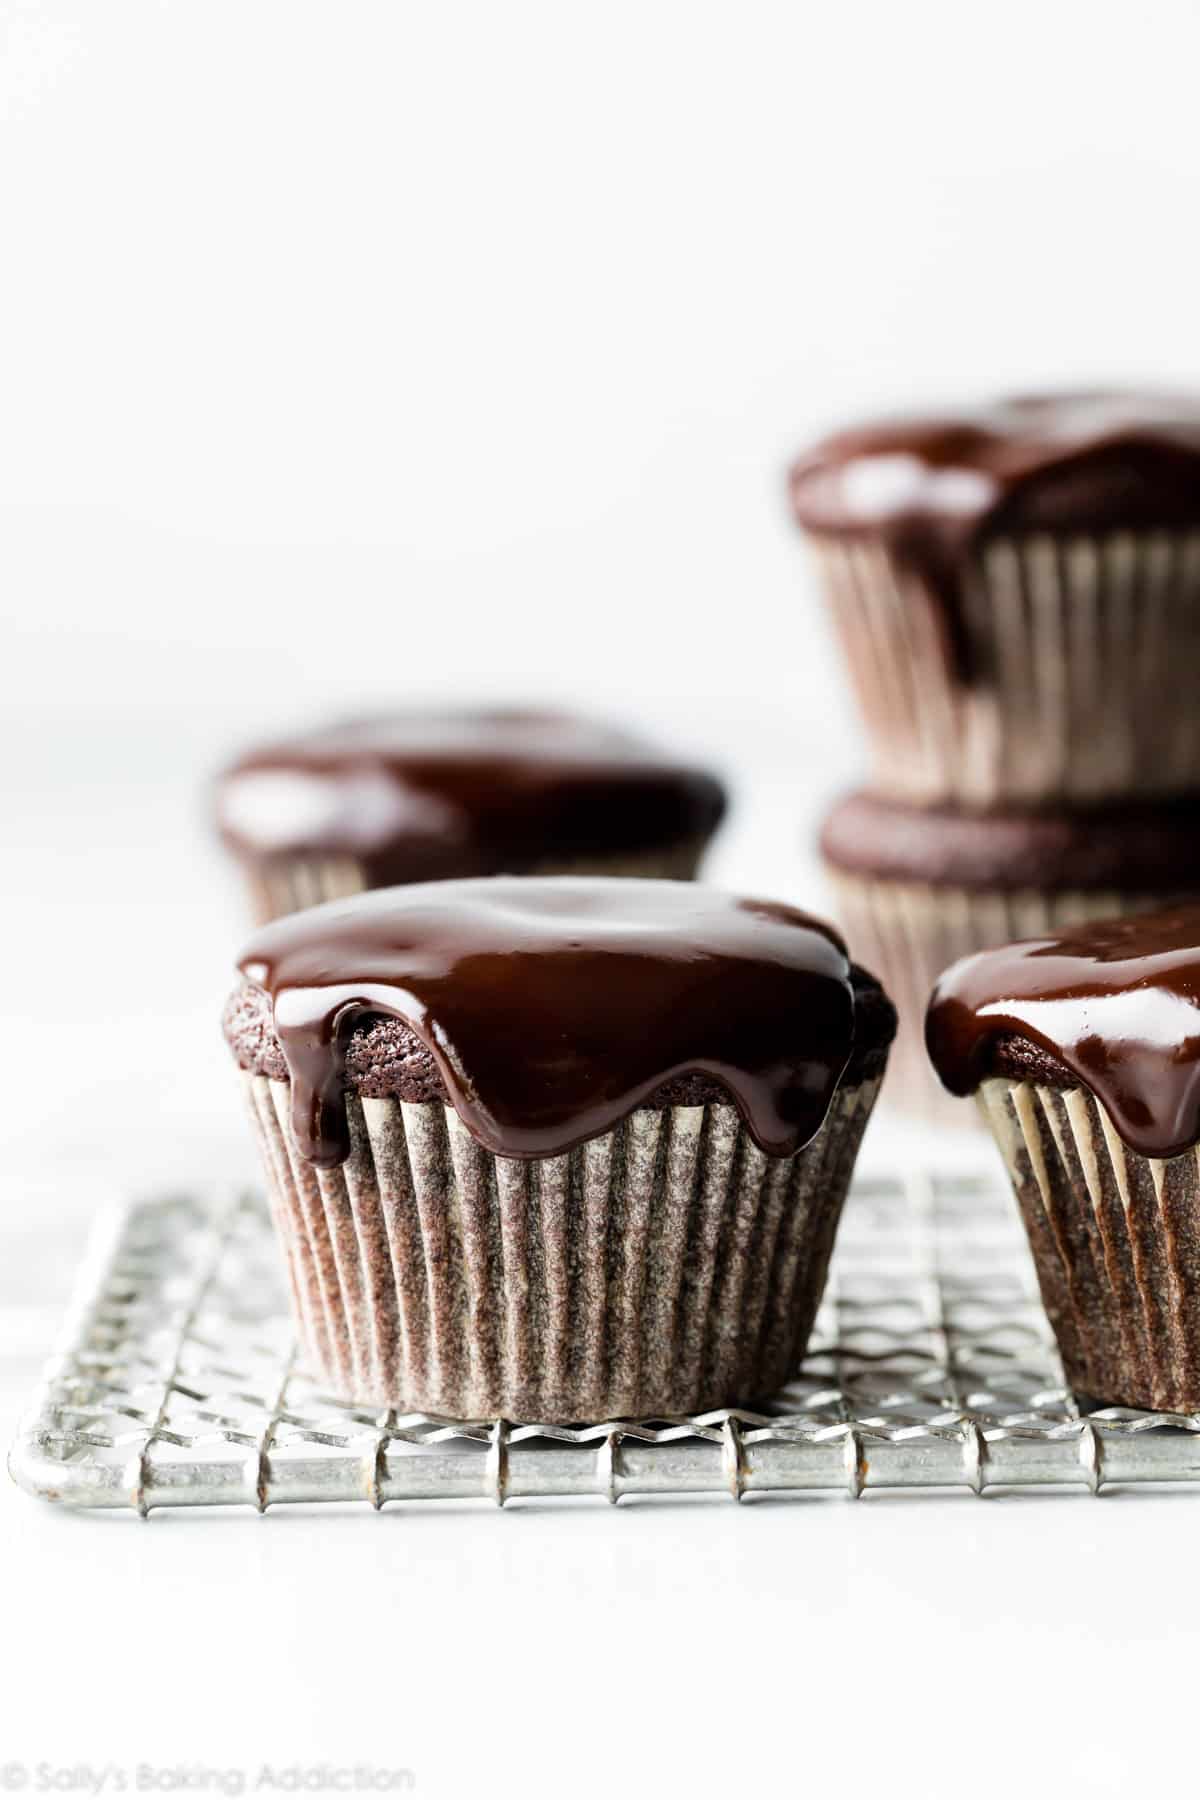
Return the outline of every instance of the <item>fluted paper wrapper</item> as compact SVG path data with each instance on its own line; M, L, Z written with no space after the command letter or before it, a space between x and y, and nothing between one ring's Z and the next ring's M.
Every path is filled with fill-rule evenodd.
M1010 893L877 880L848 875L825 865L837 920L856 959L875 972L898 1009L898 1028L883 1089L883 1100L938 1126L978 1128L977 1113L942 1088L928 1060L924 1040L925 1015L932 988L945 969L959 958L1022 938L1053 935L1068 925L1151 910L1176 896L1140 893L1024 890Z
M312 1369L341 1397L457 1418L568 1421L684 1414L753 1398L780 1386L800 1359L819 1302L845 1193L878 1081L840 1089L818 1137L790 1159L763 1156L731 1105L638 1110L611 1132L561 1156L525 1162L485 1151L446 1105L348 1098L352 1153L341 1167L318 1170L296 1151L289 1122L289 1084L246 1075L251 1113L264 1154L276 1225L285 1252L301 1346Z
M1196 1151L1163 1161L1137 1155L1120 1140L1100 1103L1084 1089L1063 1090L995 1078L985 1082L976 1097L1005 1157L1030 1239L1045 1307L1055 1332L1069 1384L1083 1395L1106 1404L1175 1412L1200 1411L1200 1165Z
M817 539L821 574L874 751L878 788L919 804L957 804L976 809L1026 805L1091 805L1182 793L1200 786L1200 713L1193 699L1200 679L1200 531L1063 538L1041 536L992 542L966 574L962 617L971 678L964 680L947 645L937 603L919 580L878 546Z
M349 858L277 858L268 863L243 863L255 918L259 924L321 903L361 892L372 886L368 871L361 863ZM526 864L519 873L543 876L574 875L679 879L694 879L708 840L706 835L660 849L605 857L548 858L531 867Z

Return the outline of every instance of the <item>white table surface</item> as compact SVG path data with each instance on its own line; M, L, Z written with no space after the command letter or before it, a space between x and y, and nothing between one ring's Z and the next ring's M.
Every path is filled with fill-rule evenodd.
M34 1792L109 1767L135 1790L144 1764L177 1793L231 1777L253 1787L263 1767L411 1769L418 1792L438 1795L843 1790L1004 1795L1070 1778L1091 1793L1149 1791L1176 1766L1191 1716L1196 1634L1195 1494L897 1497L724 1501L412 1506L387 1510L129 1517L63 1515L0 1483L0 1583L7 1619L0 1767L23 1765ZM190 808L191 752L111 788L103 812L49 760L37 797L15 813L15 842L40 846L36 877L18 855L7 879L22 955L10 969L0 1359L0 1428L10 1437L58 1317L90 1216L103 1197L203 1170L242 1176L253 1167L216 1026L239 905ZM741 769L752 795L713 860L714 877L799 896L814 891L787 800L764 765ZM866 1161L946 1150L879 1121L868 1138Z

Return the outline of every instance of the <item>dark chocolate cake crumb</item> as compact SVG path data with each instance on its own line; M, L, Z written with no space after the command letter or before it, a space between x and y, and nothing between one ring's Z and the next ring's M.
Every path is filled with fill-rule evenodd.
M835 870L868 878L942 887L1009 892L1030 888L1045 891L1172 893L1200 887L1200 802L1193 798L1088 811L972 814L949 808L923 808L864 790L845 796L829 813L821 834L821 853Z

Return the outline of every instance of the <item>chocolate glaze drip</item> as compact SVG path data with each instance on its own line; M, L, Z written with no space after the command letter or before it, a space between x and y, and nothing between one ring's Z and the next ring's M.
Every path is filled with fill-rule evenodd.
M351 857L364 865L371 886L518 869L544 858L673 844L712 832L725 809L723 788L711 774L669 759L636 738L609 726L550 712L481 711L408 714L348 722L252 750L225 772L217 786L218 826L228 845L250 862L303 854Z
M693 1072L710 1077L730 1095L758 1146L769 1155L790 1155L819 1131L854 1047L855 1009L850 963L832 929L780 903L739 899L694 884L665 881L494 878L423 884L361 894L276 921L258 933L239 960L241 973L270 996L274 1029L291 1079L293 1128L303 1155L319 1166L337 1165L349 1152L344 1062L358 1025L377 1018L402 1020L432 1058L450 1101L477 1139L498 1155L529 1158L556 1155L609 1129L671 1080Z
M1013 1060L1005 1051L1026 1039L1099 1099L1121 1138L1136 1152L1155 1159L1175 1156L1200 1144L1200 906L1192 905L1078 928L1058 938L1031 940L969 957L952 966L936 985L926 1018L926 1046L941 1080L950 1091L965 1096L988 1075Z
M1200 526L1200 398L1196 397L1093 392L1021 397L970 411L886 420L830 435L795 463L789 477L794 508L801 524L817 535L880 541L931 598L948 653L964 680L972 676L963 610L964 585L970 564L986 538L1044 532L1071 534Z

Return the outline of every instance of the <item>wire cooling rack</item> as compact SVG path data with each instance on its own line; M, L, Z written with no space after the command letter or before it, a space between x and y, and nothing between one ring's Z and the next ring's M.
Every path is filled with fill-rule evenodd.
M721 1494L840 1489L856 1497L876 1488L962 1487L979 1495L996 1488L1076 1484L1093 1493L1118 1482L1200 1481L1200 1418L1108 1408L1088 1413L1065 1386L1011 1198L993 1182L917 1176L856 1184L847 1206L828 1289L808 1355L795 1379L760 1410L722 1410L680 1420L621 1421L583 1427L470 1423L349 1406L323 1392L297 1363L269 1222L260 1199L247 1195L222 1204L184 1195L135 1204L109 1219L93 1243L62 1349L50 1365L10 1459L11 1474L31 1494L72 1507L150 1508L358 1500L379 1508L392 1501L479 1497L501 1504L520 1497Z

